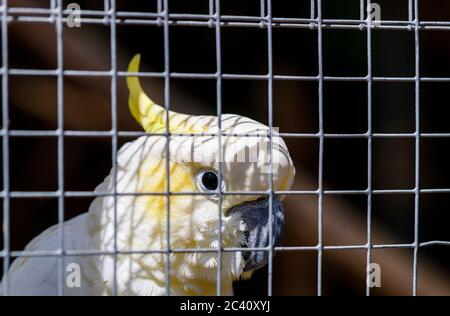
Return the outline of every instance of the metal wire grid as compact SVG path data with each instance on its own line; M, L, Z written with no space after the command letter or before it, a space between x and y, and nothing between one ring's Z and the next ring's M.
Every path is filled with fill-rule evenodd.
M111 70L105 71L63 70L63 23L67 22L71 10L64 10L62 0L50 0L50 8L9 8L7 0L3 0L0 8L2 32L2 126L1 130L3 154L3 190L0 195L3 200L3 229L4 247L0 254L3 259L4 293L8 294L9 282L7 273L11 257L30 256L57 256L59 261L58 269L59 277L58 294L64 295L64 256L109 255L114 256L114 271L116 272L116 259L118 254L141 254L158 253L166 255L166 290L170 296L170 253L217 252L218 257L217 284L217 294L221 295L221 257L223 252L236 252L243 248L224 248L180 249L169 247L170 225L169 216L171 195L187 195L206 194L197 192L170 192L170 176L167 180L166 192L122 193L117 192L115 175L113 179L114 192L68 191L64 190L64 137L85 137L110 136L112 145L112 173L117 174L116 167L118 136L164 135L167 139L166 154L170 152L169 135L184 136L188 134L169 134L168 111L166 118L167 126L164 134L124 131L119 131L117 127L117 78L130 75L164 78L164 108L170 109L170 91L169 84L171 78L205 78L216 79L216 103L219 134L197 134L201 136L217 136L220 144L221 137L232 136L262 137L258 135L228 134L221 132L222 95L222 80L248 79L255 80L266 80L268 85L268 116L269 134L261 136L268 137L270 152L272 148L273 108L273 80L318 81L319 129L318 133L280 133L281 137L319 138L319 155L318 188L314 190L277 191L273 189L273 176L271 172L269 190L249 192L223 192L219 186L218 198L219 227L221 223L222 196L238 194L269 196L269 210L272 210L272 194L318 195L318 242L316 246L275 247L270 233L270 247L245 249L269 251L268 274L268 295L272 295L273 266L272 251L317 251L317 295L322 295L322 258L324 250L367 249L367 267L371 261L371 250L383 248L413 248L413 295L417 295L418 248L434 245L450 246L450 241L435 240L419 243L419 195L426 193L450 193L450 188L420 188L419 160L420 138L450 137L450 133L420 133L420 82L450 82L450 77L421 77L419 59L419 30L450 30L450 22L419 21L419 0L408 0L408 21L382 21L376 29L397 29L414 32L415 44L415 77L376 77L372 75L371 32L375 27L370 19L365 18L366 5L370 5L371 1L360 0L360 19L322 19L322 0L310 0L310 19L273 17L271 0L260 0L260 16L233 16L220 14L220 0L209 0L209 14L174 14L169 12L168 0L157 0L157 13L117 11L115 0L104 0L104 11L82 10L82 23L110 25ZM117 221L116 198L123 195L165 195L167 200L167 249L140 251L123 251L117 249L117 235L114 236L114 251L65 250L63 225L59 226L60 248L48 251L11 251L9 221L11 198L26 198L49 197L58 198L58 220L60 224L64 221L64 197L77 197L114 196L114 223ZM10 130L8 126L9 117L8 102L9 75L28 76L57 76L57 94L58 126L56 130L41 131L29 130ZM39 137L44 136L58 137L58 190L41 192L33 191L11 191L9 185L9 137ZM112 127L110 131L85 131L65 130L63 124L63 81L65 76L111 77L111 113ZM356 134L324 133L323 120L323 81L358 81L367 82L367 132ZM367 138L367 188L363 190L325 190L323 184L323 151L325 138ZM50 23L55 25L57 41L57 69L42 70L32 69L10 69L8 62L8 25L12 22L37 23ZM121 24L152 25L164 27L164 71L131 73L117 70L116 39L116 27ZM323 244L323 196L334 194L358 194L367 196L367 244L336 246ZM378 81L415 82L415 133L374 133L372 129L372 83ZM372 138L398 138L415 138L415 185L413 189L376 190L372 188ZM169 72L169 29L171 25L214 27L216 43L216 74ZM254 27L267 29L268 71L266 75L231 74L223 73L221 67L221 27ZM414 242L403 244L373 244L371 238L371 202L373 194L392 194L397 193L415 194ZM273 73L272 32L273 27L288 28L304 28L317 29L318 61L318 76L277 75ZM367 75L363 77L324 76L323 68L322 28L336 28L358 29L367 33ZM114 274L113 295L117 294L116 273ZM366 294L370 296L370 284L366 280ZM223 237L218 229L219 246ZM218 145L218 157L221 157L221 147ZM270 172L273 167L270 154ZM222 168L219 158L218 169ZM272 222L272 211L269 216Z

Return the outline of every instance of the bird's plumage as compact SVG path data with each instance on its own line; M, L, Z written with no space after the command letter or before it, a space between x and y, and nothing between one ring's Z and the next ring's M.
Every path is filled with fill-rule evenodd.
M63 267L72 262L79 264L81 269L81 288L66 286L67 271L63 270L64 294L69 295L110 295L113 290L115 245L117 249L117 295L166 295L165 281L167 238L169 234L171 249L192 249L201 248L218 249L218 200L213 191L204 193L198 184L200 171L207 170L217 173L220 157L224 191L252 192L268 191L272 180L274 190L287 190L291 185L295 171L285 143L275 132L272 136L272 156L270 150L267 126L248 118L233 114L224 114L221 118L221 143L215 134L220 132L216 116L192 116L169 111L168 116L170 137L168 158L166 148L167 140L165 135L143 136L122 146L118 153L116 189L113 172L95 189L99 195L92 203L88 212L64 223L64 250L71 251L105 252L109 254L82 256L65 256ZM217 266L217 252L170 252L170 295L214 295L216 290ZM54 295L58 293L59 272L59 257L45 257L19 258L14 261L8 273L9 281L9 294L23 294ZM250 208L239 208L239 212L226 212L264 195L249 194L222 195L222 247L250 246L250 228L255 228L251 232L267 231L267 219L260 222L254 216L251 223L246 221L241 212L251 212ZM130 94L129 103L131 113L148 133L166 133L166 111L151 100L144 92L136 75L126 78ZM232 294L232 281L245 276L244 269L246 263L241 252L222 252L222 294ZM59 227L55 225L38 236L27 246L26 250L54 250L59 248ZM139 72L139 54L130 63L129 72ZM168 233L166 208L170 209L170 228ZM172 193L168 199L165 193L168 186ZM222 157L217 156L220 143ZM273 175L269 166L270 160L273 165ZM114 199L113 194L115 190L120 194ZM245 134L250 136L230 136Z

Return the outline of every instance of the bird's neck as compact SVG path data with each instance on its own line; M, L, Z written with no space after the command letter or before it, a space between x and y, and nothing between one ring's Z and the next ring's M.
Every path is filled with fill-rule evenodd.
M96 266L101 267L102 281L105 286L105 294L109 295L113 294L113 290L114 278L117 283L116 291L118 295L127 295L158 296L167 295L167 289L169 289L170 295L185 296L210 296L217 295L217 272L210 271L215 269L206 269L206 271L195 265L179 265L179 261L175 259L170 261L170 278L167 283L166 273L169 269L166 269L165 255L157 254L151 254L143 256L118 255L116 259L116 271L114 271L114 259L110 256L102 256L95 260ZM221 277L221 295L233 295L232 278L224 274ZM211 273L215 276L211 279ZM113 277L116 272L116 278Z
M116 266L117 293L123 295L167 295L166 287L167 255L162 252L156 252L138 253L141 251L166 249L167 239L166 232L155 228L163 225L145 221L139 221L139 226L125 216L121 208L127 204L123 198L118 207L118 216L121 220L120 227L116 229L117 239L117 248L119 252L124 250L136 251L136 254L117 254L115 264L112 256L105 256L96 263L102 274L102 279L111 291L114 280L114 266ZM190 252L172 252L170 256L170 273L169 286L171 295L217 295L217 254L209 252L202 253ZM93 248L110 251L114 251L114 221L106 220L112 217L108 209L111 202L109 198L97 198L91 208L88 232L91 238ZM226 295L232 295L232 286L233 278L230 268L230 262L234 262L234 253L222 253L221 294ZM188 239L177 233L176 225L172 225L171 244L173 248L181 248L194 249L198 247L203 248L209 248L210 244L191 244L194 238ZM140 243L144 238L130 238L134 235L129 231L129 227L134 227L134 232L136 236L150 235L151 243ZM135 215L134 219L140 217ZM203 238L207 240L212 238Z

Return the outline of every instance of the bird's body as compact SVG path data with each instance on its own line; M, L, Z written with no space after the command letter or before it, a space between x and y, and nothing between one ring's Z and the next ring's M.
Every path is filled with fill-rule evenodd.
M88 253L105 252L112 255L68 255L64 256L62 279L60 279L59 260L58 256L45 257L37 256L16 258L9 271L9 295L58 295L58 283L62 284L64 295L112 295L114 276L114 243L112 198L98 198L91 206L91 210L67 221L64 224L64 248L66 252L77 251ZM166 295L165 283L166 255L159 253L129 255L119 253L116 258L117 262L117 285L116 290L118 295ZM171 295L213 295L217 289L213 274L217 272L214 263L210 264L209 279L194 279L185 284L190 275L203 274L207 275L207 269L203 264L199 265L197 255L193 253L179 254L171 253L171 276L170 281ZM139 238L134 242L130 235L117 234L118 252L162 250L166 244L164 231L154 228L158 223L143 223L128 216L126 220L130 226L139 226L140 230L147 230L153 233L152 243L145 245L139 244ZM60 248L59 225L54 225L33 239L27 246L25 251L53 251ZM68 269L74 263L78 265L81 276L79 286L70 286L68 282L74 270ZM184 239L189 236L181 236L172 242L179 248L194 248L193 239ZM228 295L232 294L230 274L224 273L222 293ZM97 188L97 192L103 191L109 184L105 183ZM198 231L198 238L206 239L211 236L204 236ZM97 210L107 210L108 214L98 214ZM118 218L125 224L125 217L122 213ZM160 210L156 204L154 209L148 210L151 212ZM121 198L118 198L118 203L128 203ZM109 223L99 223L103 220ZM106 183L112 178L108 177ZM105 208L105 203L110 205ZM110 241L105 243L105 239Z
M117 295L166 295L166 272L170 270L169 285L171 295L216 295L219 240L219 213L222 221L221 232L222 248L261 248L278 241L283 223L283 213L278 197L266 198L264 193L223 195L219 206L219 191L244 192L266 192L272 186L273 190L287 190L291 185L295 171L286 146L280 137L272 134L272 142L266 136L269 127L248 118L232 114L222 115L220 127L215 116L192 116L169 112L169 129L171 133L168 151L166 136L143 136L124 145L118 153L116 173L112 171L96 189L97 195L88 212L63 223L64 249L68 254L63 259L56 257L20 257L14 261L8 273L9 294L40 295L57 295L60 283L65 295L109 295L113 293L115 278ZM267 251L222 251L222 295L232 295L232 281L250 275L252 270L264 265L267 260ZM131 112L147 132L164 133L166 126L166 111L152 102L144 93L137 77L128 77ZM60 227L53 226L32 240L27 247L26 251L60 250ZM222 137L221 141L214 134L220 131L230 134L247 134L251 136ZM138 72L139 57L135 57L130 65L129 71ZM71 281L78 265L81 276L79 285ZM206 133L205 136L192 136L191 133ZM167 259L167 247L178 251L171 251ZM199 248L211 250L198 252L192 251ZM268 213L270 201L272 206L272 216ZM169 225L167 225L167 212L169 208ZM175 194L166 195L167 189ZM270 230L270 218L273 224ZM166 265L170 260L170 269ZM267 154L272 148L272 155ZM268 167L271 160L273 167ZM73 251L80 253L71 255Z

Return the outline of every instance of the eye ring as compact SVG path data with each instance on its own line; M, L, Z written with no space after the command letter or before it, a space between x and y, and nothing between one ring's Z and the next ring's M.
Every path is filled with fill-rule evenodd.
M199 190L199 191L207 193L218 193L219 183L219 172L215 170L211 169L204 169L206 170L201 170L196 176L196 183ZM222 183L221 187L223 192L225 189L225 183L223 177L221 177L222 179Z

